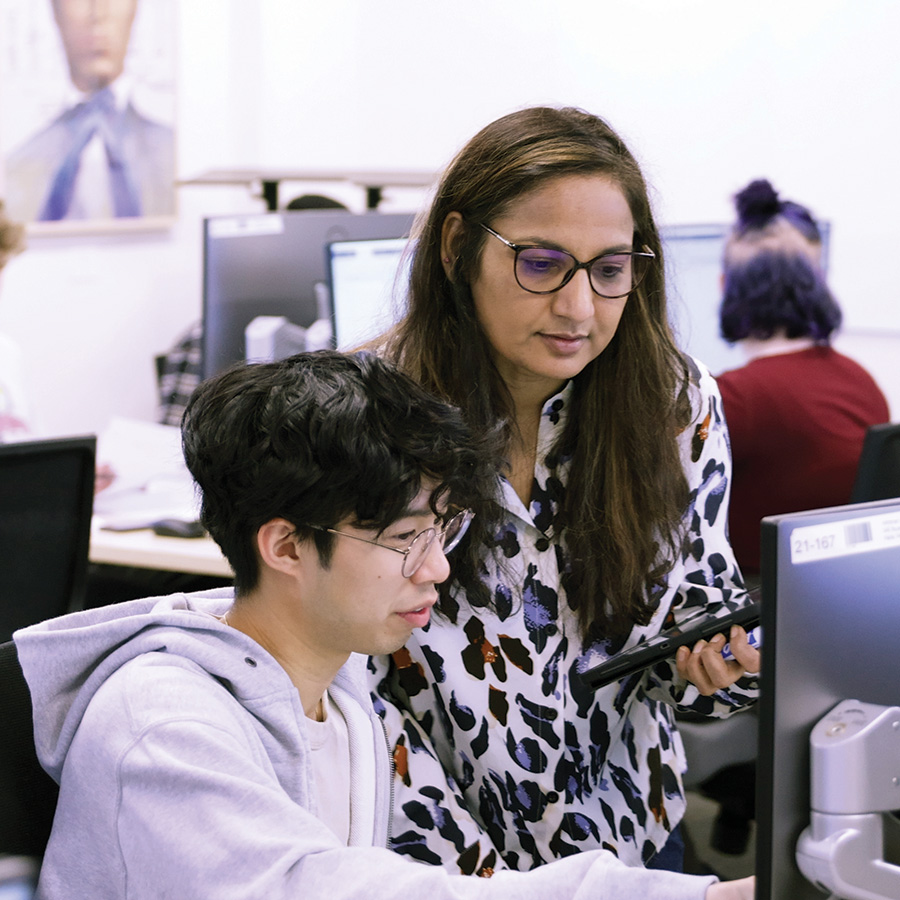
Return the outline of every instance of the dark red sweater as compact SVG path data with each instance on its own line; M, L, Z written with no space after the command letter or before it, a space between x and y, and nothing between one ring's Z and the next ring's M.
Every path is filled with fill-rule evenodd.
M743 367L717 376L732 445L733 475L729 522L732 547L745 574L756 575L760 566L760 521L765 516L844 504L848 503L867 426L889 421L887 401L871 376L859 364L828 347L816 347L790 353L757 358Z

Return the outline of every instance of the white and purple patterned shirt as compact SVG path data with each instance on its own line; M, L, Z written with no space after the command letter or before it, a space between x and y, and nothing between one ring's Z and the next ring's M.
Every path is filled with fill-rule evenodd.
M731 461L717 384L705 368L693 365L691 393L694 418L679 438L691 498L684 516L688 534L683 557L676 561L651 623L634 629L618 647L604 641L583 646L577 621L559 581L567 551L549 526L565 479L565 462L549 468L546 458L565 423L571 384L544 404L532 498L528 510L507 482L502 483L502 502L508 516L497 538L501 558L485 556L495 609L471 608L462 595L456 625L438 616L395 654L370 660L372 692L391 736L396 767L392 844L397 852L456 871L481 875L500 868L524 870L585 849L608 848L629 865L644 865L664 844L684 813L684 751L673 720L675 708L720 717L756 699L757 680L749 675L727 690L706 698L679 677L671 660L591 693L576 675L598 662L705 608L743 599L744 587L725 532Z

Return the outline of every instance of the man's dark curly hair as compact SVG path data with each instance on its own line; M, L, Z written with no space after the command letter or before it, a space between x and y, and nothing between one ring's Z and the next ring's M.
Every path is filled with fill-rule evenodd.
M181 423L185 460L201 491L201 520L233 567L238 598L258 585L259 565L254 541L260 526L277 517L291 522L301 538L313 538L323 564L330 562L333 536L311 527L334 527L345 520L381 531L400 518L423 487L431 487L431 507L438 516L465 507L477 513L465 540L480 539L478 518L493 501L499 466L495 437L474 439L458 410L428 393L407 376L374 355L323 351L298 354L279 362L236 366L201 384L191 398Z

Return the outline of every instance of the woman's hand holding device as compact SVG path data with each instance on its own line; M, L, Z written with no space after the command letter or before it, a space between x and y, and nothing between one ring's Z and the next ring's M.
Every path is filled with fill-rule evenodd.
M721 689L728 687L749 672L754 673L760 670L760 651L750 644L747 632L739 625L732 625L728 639L722 634L717 634L709 640L700 640L690 649L686 646L679 647L676 656L676 667L681 676L696 686L702 695L710 695ZM731 659L725 659L721 653L728 642Z

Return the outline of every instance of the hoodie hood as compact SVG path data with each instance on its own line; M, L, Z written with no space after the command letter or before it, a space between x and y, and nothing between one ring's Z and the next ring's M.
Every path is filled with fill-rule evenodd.
M283 668L267 651L243 633L224 624L218 619L233 603L233 588L221 588L212 591L135 600L75 613L22 629L14 634L18 657L32 696L37 757L47 772L58 782L73 738L94 695L111 675L131 660L148 653L166 653L184 657L224 684L243 706L255 714L277 744L291 745L297 741L297 716L273 716L273 711L299 707L299 695ZM333 682L365 707L369 704L365 675L365 658L354 654Z

